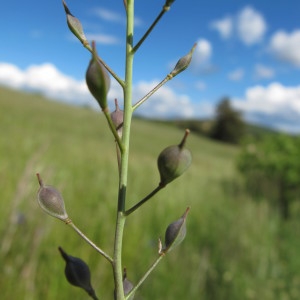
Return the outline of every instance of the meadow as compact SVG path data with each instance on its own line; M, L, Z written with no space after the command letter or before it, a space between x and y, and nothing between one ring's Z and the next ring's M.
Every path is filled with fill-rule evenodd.
M103 116L98 112L47 100L37 95L0 88L0 196L0 264L1 268L0 279L1 299L47 300L60 299L89 299L84 291L69 285L63 274L64 264L57 249L60 245L67 253L81 258L89 264L92 274L92 283L100 299L113 299L113 286L111 266L65 224L47 215L39 208L36 198L38 187L36 172L40 173L45 183L55 186L62 192L69 216L86 235L108 252L112 253L116 208L118 178L114 139L108 130ZM137 293L135 300L158 299L170 300L179 299L200 300L249 299L279 300L300 299L300 260L299 256L300 240L299 204L295 202L291 219L283 223L275 208L262 199L254 199L245 192L242 179L234 165L240 148L215 142L192 133L188 139L187 146L193 153L193 163L188 171L160 192L140 209L129 217L125 227L123 262L127 269L128 278L134 283L143 275L147 268L156 259L158 238L163 236L167 225L180 217L188 205L191 209L187 221L187 235L183 243L167 255ZM162 149L181 140L184 131L173 126L137 119L133 119L132 132L127 207L131 206L157 186L159 180L156 159Z

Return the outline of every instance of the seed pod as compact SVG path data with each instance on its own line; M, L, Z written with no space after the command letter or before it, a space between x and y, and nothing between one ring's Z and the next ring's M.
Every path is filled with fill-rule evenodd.
M108 109L107 100L107 96L110 86L110 77L107 71L103 65L99 60L95 47L94 41L92 45L93 49L92 57L86 72L86 82L90 92L98 102L100 106L103 111Z
M164 7L168 9L169 9L171 5L172 5L175 0L166 0Z
M48 214L61 220L66 222L69 219L65 209L64 201L62 196L60 192L53 187L52 186L44 185L42 180L39 174L35 174L37 175L40 186L37 196L38 202L41 208Z
M181 58L179 60L175 66L175 67L171 73L170 72L169 76L174 77L186 69L189 65L191 61L193 53L197 44L194 44L192 48L188 54Z
M90 271L88 266L84 261L79 258L69 255L60 247L58 248L62 256L66 263L65 270L65 276L69 283L73 285L81 288L85 290L93 299L97 299L93 288L91 285L91 276Z
M111 114L111 117L112 121L115 126L116 129L119 136L120 137L122 136L123 122L124 116L124 112L121 110L120 110L117 99L115 99L115 112L114 110Z
M67 24L71 32L80 40L83 45L87 45L89 44L83 31L83 29L81 23L77 18L72 15L64 0L63 1L63 5L66 13L67 19Z
M182 217L168 226L165 233L165 247L162 251L162 253L166 253L170 251L180 244L184 239L186 235L186 218L188 213L190 209L190 207L188 207Z
M123 275L123 289L125 297L127 295L128 295L133 288L134 286L131 281L130 282L127 278L127 272L126 268L124 268ZM127 299L129 300L133 300L134 298L134 293ZM116 299L116 294L114 291L114 299Z
M165 186L166 185L181 175L187 170L191 163L192 159L191 153L188 149L184 148L185 143L188 135L190 131L187 129L183 138L180 144L167 147L161 152L158 158L157 162L160 175L160 186Z

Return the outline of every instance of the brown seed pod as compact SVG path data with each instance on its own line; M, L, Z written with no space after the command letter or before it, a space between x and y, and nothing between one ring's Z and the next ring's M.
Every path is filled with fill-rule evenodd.
M119 136L120 138L122 135L123 123L124 117L124 113L119 107L117 99L115 99L115 112L114 110L111 114L111 118L114 125L116 129Z
M164 186L172 181L181 175L187 170L191 163L192 159L191 153L188 149L184 148L185 142L190 130L187 129L183 138L180 144L167 147L161 152L158 158L157 162L160 175L160 186Z
M68 216L66 212L63 198L60 192L52 186L44 185L42 180L39 174L35 174L37 175L40 186L39 191L38 189L37 199L40 206L46 213L63 221L67 221L68 220Z

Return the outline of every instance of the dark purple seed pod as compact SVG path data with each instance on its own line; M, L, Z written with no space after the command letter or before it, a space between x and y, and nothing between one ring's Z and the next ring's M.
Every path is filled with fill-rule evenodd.
M110 86L110 77L107 71L104 66L100 61L96 52L94 41L92 45L93 49L92 57L86 72L86 82L89 90L94 97L97 101L103 111L108 109L107 100L107 96Z
M62 256L66 263L65 270L65 276L69 283L73 285L81 288L85 290L93 299L97 299L95 292L91 284L91 276L90 271L88 266L84 261L79 258L69 255L60 247L58 248Z
M40 206L46 213L63 221L67 222L69 219L65 209L64 201L62 196L60 192L52 186L44 185L42 180L39 174L35 174L37 175L40 186L40 187L37 194L37 199Z
M116 129L119 136L120 138L122 135L123 123L124 117L124 113L119 107L117 99L115 99L115 112L114 110L111 114L111 118L114 125Z
M187 129L183 138L180 144L167 147L161 152L158 158L157 163L160 175L160 185L164 186L166 185L181 175L187 170L191 163L192 159L191 152L185 148L186 139L190 131Z
M165 248L161 251L164 253L171 251L173 249L181 243L184 239L186 235L186 218L188 213L190 209L190 207L188 207L182 217L168 226L165 233Z

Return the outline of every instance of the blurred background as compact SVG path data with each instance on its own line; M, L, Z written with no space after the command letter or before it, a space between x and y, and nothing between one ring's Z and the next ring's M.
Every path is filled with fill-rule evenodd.
M183 243L167 255L137 293L135 299L300 299L300 261L298 257L300 220L299 183L300 176L299 105L300 27L297 14L300 4L296 1L232 1L228 3L177 0L136 54L134 72L133 102L137 101L169 73L179 58L186 55L196 41L197 45L190 67L166 85L137 110L133 119L127 206L133 205L155 188L160 180L155 160L163 148L180 142L186 127L192 129L187 144L193 155L193 164L185 174L170 184L128 219L125 230L123 261L129 279L135 284L156 258L158 238L163 237L166 227L183 214L187 206L192 206L187 221L187 236ZM93 285L100 299L113 298L112 274L108 263L63 223L44 214L38 206L36 199L38 184L35 174L39 172L46 184L53 185L62 192L68 213L75 224L106 251L112 253L118 178L114 141L96 104L88 92L84 78L90 54L69 31L61 1L38 2L33 0L21 3L14 0L1 4L1 23L3 29L0 51L0 178L1 187L0 216L0 264L2 268L0 279L2 299L87 299L85 292L69 285L64 277L64 263L58 251L59 245L69 254L83 259L91 268ZM98 53L122 78L124 73L124 37L125 15L123 3L92 1L85 3L69 0L67 4L74 15L81 20L88 40L96 40ZM139 39L160 11L165 2L136 1L135 43ZM108 101L112 111L115 97L122 104L122 91L113 79Z

